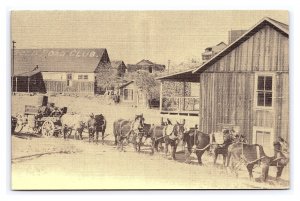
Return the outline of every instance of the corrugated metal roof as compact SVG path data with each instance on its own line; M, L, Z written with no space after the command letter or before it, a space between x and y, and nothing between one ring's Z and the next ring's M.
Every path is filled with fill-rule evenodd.
M40 71L49 72L94 72L100 61L106 49L103 48L99 49L15 49L14 70L14 75L30 72L38 65Z

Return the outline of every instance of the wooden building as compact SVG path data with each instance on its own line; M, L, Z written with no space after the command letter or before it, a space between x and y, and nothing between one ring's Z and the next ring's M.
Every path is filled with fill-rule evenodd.
M207 134L216 131L219 124L227 124L234 125L240 128L240 133L245 134L251 143L257 143L263 145L267 153L272 153L272 142L279 136L287 140L289 137L289 50L289 26L269 18L264 18L240 37L208 61L195 69L161 77L162 82L167 81L196 82L200 83L199 104L199 129Z
M43 83L46 93L56 93L85 95L90 94L94 94L96 90L95 88L97 80L96 79L96 75L104 69L110 68L110 60L106 49L16 49L14 55L15 60L14 63L14 86L17 85L16 78L22 75L29 75L30 78L37 67L41 75L41 80ZM20 90L20 82L18 86L13 88L14 91Z
M119 103L123 105L126 105L134 107L147 107L148 105L148 100L146 94L140 89L138 87L135 83L135 81L130 81L124 84L119 87L120 101Z
M148 60L143 59L136 64L128 64L127 66L128 72L134 72L138 70L143 70L149 72L149 73L162 72L165 70L165 65L159 64L154 63Z
M124 62L125 61L119 60L114 60L112 61L111 62L111 68L116 70L118 78L119 77L123 77L126 72L127 68L127 67Z
M46 92L45 85L43 79L42 74L38 68L37 68L32 71L15 75L13 79L13 91L16 92L36 93L44 93Z
M205 62L207 61L222 50L227 46L224 42L220 42L220 43L214 46L209 47L205 48L205 50L202 54L202 61Z

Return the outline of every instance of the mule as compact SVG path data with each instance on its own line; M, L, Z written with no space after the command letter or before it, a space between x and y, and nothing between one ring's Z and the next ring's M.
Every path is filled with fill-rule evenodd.
M165 156L167 156L168 152L168 147L171 146L171 156L173 160L177 160L175 155L179 141L182 140L185 128L184 129L185 121L181 124L177 122L176 123L174 126L168 119L167 125L153 125L149 133L151 137L152 143L151 153L153 154L155 150L156 151L158 152L158 145L164 143L165 143L164 152L165 150Z
M104 138L106 127L106 121L105 117L101 114L99 115L95 115L95 125L96 139L96 143L98 143L99 133L100 131L101 133L102 144L104 144Z
M61 132L63 135L64 139L66 139L70 137L74 129L75 132L74 135L74 139L77 139L82 140L82 134L85 127L85 124L87 120L86 118L78 114L64 114L61 118L61 122L62 126L61 128Z
M119 119L113 123L113 131L115 139L115 145L117 145L118 149L123 150L123 141L126 140L129 142L133 143L135 151L137 151L137 142L136 140L137 136L142 128L143 128L145 119L144 119L143 115L136 115L134 120L132 122L131 120Z
M139 130L139 132L137 136L137 151L140 152L141 146L143 143L143 138L145 142L148 138L152 137L150 135L151 128L152 130L152 125L150 124L144 123L143 126L143 128Z
M212 154L213 152L214 158L214 165L215 165L219 154L223 156L223 167L227 166L226 165L226 161L228 154L228 148L232 143L236 142L237 139L227 130L224 135L224 143L222 144L216 144L212 143L211 145L211 149L210 150ZM212 134L211 137L213 138L212 141L213 142L215 142L214 138L214 134Z
M94 136L96 132L96 121L93 115L92 118L91 116L87 122L87 126L89 137L89 142L92 142L90 141L94 142Z
M176 160L176 156L175 156L178 144L179 144L180 140L182 140L185 129L184 126L185 122L184 122L181 124L177 122L176 123L175 125L174 125L171 133L166 133L165 138L164 136L165 148L165 154L167 157L168 149L169 144L171 147L171 155L173 160Z
M261 179L264 183L268 177L269 167L274 165L277 169L276 180L278 180L282 174L283 168L287 165L289 161L289 157L285 153L286 153L281 144L275 141L274 146L275 155L272 158L266 155L262 146L257 144L253 144L235 143L228 147L228 151L227 168L231 165L231 169L238 177L238 167L243 164L245 165L248 171L249 176L250 180L253 179L253 169L255 165L261 165L262 169L261 175Z
M189 131L184 133L183 140L184 145L185 143L185 155L186 159L185 161L186 163L190 163L190 156L192 152L195 152L196 156L197 154L198 163L199 165L203 165L202 160L202 156L205 151L209 151L210 147L210 135L202 132L196 129L190 129Z

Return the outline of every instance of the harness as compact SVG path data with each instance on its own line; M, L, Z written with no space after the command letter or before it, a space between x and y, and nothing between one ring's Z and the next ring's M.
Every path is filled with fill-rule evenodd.
M203 151L207 149L207 148L211 146L211 144L209 143L203 148L197 148L196 145L196 136L197 132L196 128L193 135L194 137L194 146L191 148L192 152L199 151Z
M164 134L163 136L156 138L154 138L155 141L159 140L165 137ZM156 127L153 128L153 133L155 133L156 129ZM166 129L165 127L164 129Z
M173 133L174 135L174 128L173 126L172 132L168 134L167 132L168 128L170 125L166 126L165 126L163 130L163 136L156 138L154 138L155 141L160 140L160 139L168 137L172 135ZM176 141L177 140L177 136L176 135L174 139L170 138L169 139L169 140ZM156 129L157 128L154 128L154 134Z

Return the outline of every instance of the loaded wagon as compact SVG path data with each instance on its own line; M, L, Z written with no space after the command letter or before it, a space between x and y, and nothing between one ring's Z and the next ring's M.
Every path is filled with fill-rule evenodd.
M60 108L56 107L54 103L48 103L48 96L43 96L41 97L36 97L37 105L25 105L25 110L24 114L19 114L15 117L17 120L14 131L16 133L24 132L38 134L47 137L55 136L57 137L61 136L61 123L60 119L67 111L67 107Z

